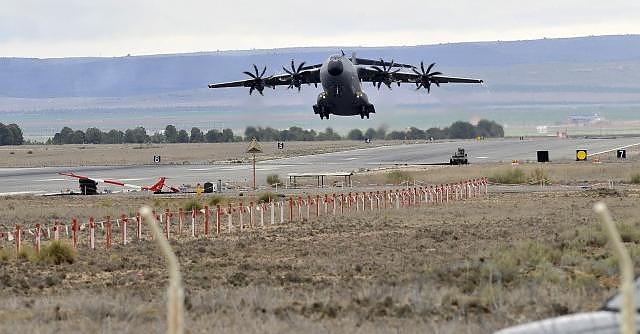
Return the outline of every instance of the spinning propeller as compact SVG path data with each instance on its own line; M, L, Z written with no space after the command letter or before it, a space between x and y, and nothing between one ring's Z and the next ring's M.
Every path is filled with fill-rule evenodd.
M300 63L298 67L296 69L294 62L294 60L291 60L291 71L284 67L285 66L282 67L285 72L290 75L290 83L287 89L297 88L299 92L301 88L301 84L306 82L305 81L303 76L301 73L302 69L305 64L305 62Z
M263 69L261 73L260 74L258 68L254 63L253 65L255 72L255 76L252 72L246 71L242 72L254 79L251 83L249 92L250 96L254 90L256 90L261 94L259 95L263 95L263 91L266 85L266 81L263 77L266 71L266 65Z
M390 90L392 83L396 82L394 78L394 74L401 70L399 68L393 71L390 70L394 67L394 62L392 59L388 67L386 66L384 60L380 59L382 65L382 69L378 65L370 67L377 71L372 81L374 87L380 88L381 84L384 83ZM400 85L400 83L398 80L397 84Z
M430 93L431 82L435 84L439 87L439 82L432 76L440 75L443 73L439 72L431 72L430 74L431 69L435 66L435 62L429 65L425 72L424 63L421 61L420 69L421 67L421 72L417 71L416 68L412 68L414 73L420 76L420 80L416 81L417 90L423 87Z

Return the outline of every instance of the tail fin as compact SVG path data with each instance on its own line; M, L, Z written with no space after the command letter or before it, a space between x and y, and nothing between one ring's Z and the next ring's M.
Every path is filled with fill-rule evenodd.
M160 177L160 178L155 184L145 189L154 192L156 192L161 191L164 186L165 182L165 177Z

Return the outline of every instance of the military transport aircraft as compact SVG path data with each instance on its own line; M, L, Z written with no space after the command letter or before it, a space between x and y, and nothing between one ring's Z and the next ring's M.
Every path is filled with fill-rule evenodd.
M254 73L248 71L242 72L250 77L249 79L214 84L210 84L208 88L239 87L248 87L250 95L255 90L262 95L265 87L287 86L288 89L296 88L300 90L302 84L313 84L317 86L320 82L323 90L319 95L316 103L313 107L315 114L319 114L321 119L325 118L329 119L330 114L345 116L360 115L361 118L369 118L370 113L375 113L374 105L370 103L367 96L362 90L361 82L370 82L379 89L382 83L391 89L392 84L411 83L416 85L416 89L425 88L429 94L432 83L439 87L443 83L483 83L484 80L443 76L441 72L430 72L436 63L431 64L425 69L424 62L420 62L420 68L410 65L380 60L358 58L353 55L349 58L345 56L344 52L340 55L332 55L324 63L308 66L303 62L296 67L292 59L290 69L283 67L285 73L264 77L266 70L266 66L260 71L254 63L253 67Z
M58 174L71 177L78 179L80 188L80 193L84 195L92 195L97 194L97 184L102 183L131 188L140 191L149 191L156 194L165 193L176 193L181 191L174 187L169 186L165 184L166 178L164 177L160 177L157 182L150 186L142 186L124 183L119 181L104 179L92 178L76 174L72 172L70 173L59 172ZM163 189L165 188L169 189L166 191Z

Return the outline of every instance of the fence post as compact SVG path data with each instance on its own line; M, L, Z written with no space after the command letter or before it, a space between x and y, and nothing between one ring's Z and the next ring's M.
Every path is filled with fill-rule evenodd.
M123 245L127 245L128 242L127 237L127 231L128 217L124 214L122 214L121 219L122 224L121 229L121 234Z
M271 225L275 224L275 204L273 200L271 198L270 201L270 223Z
M20 252L21 246L21 232L20 225L16 224L15 227L15 236L14 234L15 239L16 251L16 256L18 256Z
M218 203L218 205L216 205L216 233L218 236L221 232L221 207Z
M264 212L266 209L266 205L265 203L261 203L260 205L259 203L260 217L260 223L261 227L264 227Z
M142 218L140 214L138 213L136 213L136 237L138 241L141 241L142 237Z
M241 201L238 208L239 214L239 218L240 230L243 231L244 227L244 219L243 215L244 211L244 206L242 202Z
M105 238L106 248L109 249L111 248L112 240L112 234L111 236L112 228L111 217L109 216L106 217L105 228Z
M34 234L35 240L35 246L37 254L40 254L41 244L41 226L40 224L36 224L35 229L35 236Z
M280 210L280 224L283 224L284 222L284 200L282 200L279 202Z
M169 240L170 240L170 226L171 216L170 209L168 208L166 208L164 214L165 219L164 220L164 234L166 239Z
M293 198L294 197L290 196L289 201L289 222L292 222L293 220Z
M232 228L232 216L233 210L232 205L230 202L228 205L227 216L228 214L228 232L231 232Z
M90 217L89 220L89 246L91 250L95 250L95 222L93 217Z
M208 237L209 233L209 221L210 217L209 206L205 205L204 208L204 231L205 237Z
M197 211L196 206L193 206L191 212L191 237L195 238L196 236L196 227Z
M77 220L78 219L74 218L72 220L72 234L73 248L76 249L78 248L78 238L77 233L79 229L78 228Z
M250 202L249 209L248 211L249 215L249 224L250 228L253 228L254 226L254 204L251 200Z

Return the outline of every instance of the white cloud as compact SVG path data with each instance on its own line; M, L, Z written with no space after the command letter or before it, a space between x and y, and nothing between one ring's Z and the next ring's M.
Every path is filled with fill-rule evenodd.
M207 1L97 0L88 1L76 0L17 0L4 3L0 11L0 56L84 56L163 53L231 49L269 48L296 46L362 45L408 45L477 40L502 40L591 35L640 33L640 2L624 0L595 1L575 0L541 0L527 4L522 2L497 0L471 1L454 0L434 2L411 0L400 0L384 3L358 0L344 1L256 1L238 0L231 2L212 0Z

